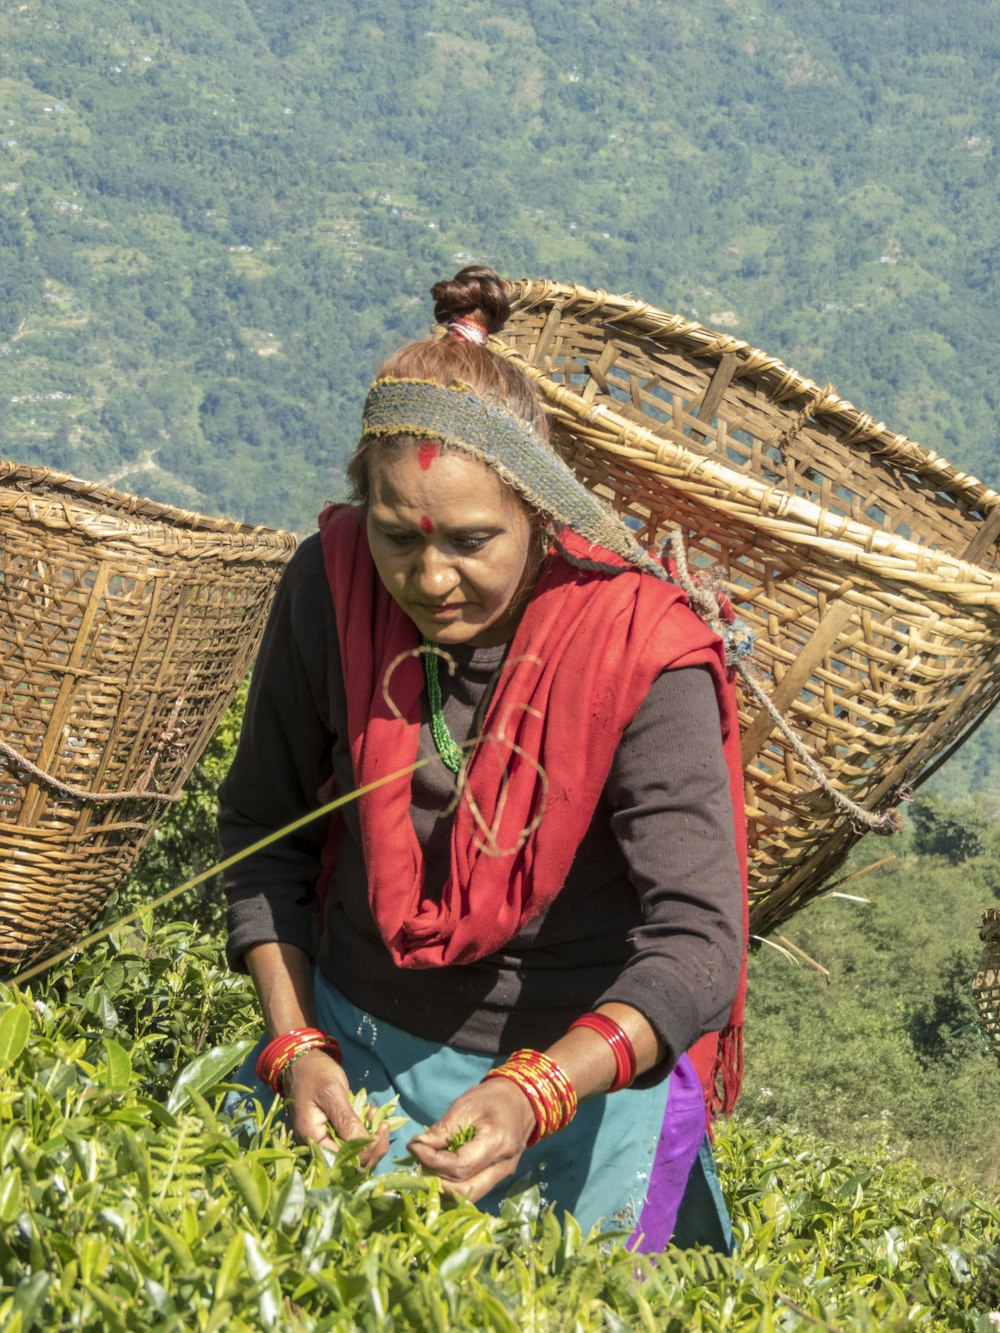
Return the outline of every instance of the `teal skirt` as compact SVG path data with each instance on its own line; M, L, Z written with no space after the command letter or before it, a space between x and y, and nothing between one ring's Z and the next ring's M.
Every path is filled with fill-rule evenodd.
M657 1252L670 1244L706 1244L725 1253L732 1252L732 1232L706 1133L703 1094L691 1064L685 1056L668 1078L648 1088L632 1088L583 1102L570 1126L524 1151L519 1166L517 1186L536 1185L546 1206L574 1216L585 1232L594 1227L628 1233L630 1246L642 1252ZM318 974L315 979L318 1027L335 1034L343 1050L344 1068L353 1091L363 1088L377 1107L398 1097L398 1112L412 1122L396 1130L387 1153L374 1169L376 1173L397 1169L409 1138L438 1119L459 1094L478 1082L498 1062L495 1056L449 1047L417 1037L354 1006ZM231 1079L250 1094L230 1093L226 1110L245 1115L256 1100L266 1112L275 1096L255 1075L256 1060L265 1043L264 1036ZM486 1211L497 1213L509 1186L493 1189L478 1205Z

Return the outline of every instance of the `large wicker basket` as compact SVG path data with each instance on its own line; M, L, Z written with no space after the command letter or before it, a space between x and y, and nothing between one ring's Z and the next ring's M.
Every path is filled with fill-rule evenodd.
M273 586L296 544L292 535L203 517L42 469L0 462L0 970L9 972L74 940L96 915L179 790L246 672L259 637Z
M765 691L824 770L835 792L873 812L884 809L962 739L1000 695L1000 548L1000 496L750 345L637 301L558 283L524 281L513 285L514 314L494 346L525 366L544 394L558 446L583 481L634 522L641 540L655 547L671 524L682 530L693 568L717 566L739 614L756 631L755 664ZM751 855L752 928L759 934L772 930L824 887L863 829L824 791L768 713L746 689L740 703Z

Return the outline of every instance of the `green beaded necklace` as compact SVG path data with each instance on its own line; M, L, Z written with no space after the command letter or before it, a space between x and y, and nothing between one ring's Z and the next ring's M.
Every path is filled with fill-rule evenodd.
M437 653L433 651L423 651L422 656L430 713L432 735L441 760L448 769L457 775L466 759L462 748L458 746L451 735L443 714L442 697ZM431 642L424 637L422 642L425 649L434 648Z

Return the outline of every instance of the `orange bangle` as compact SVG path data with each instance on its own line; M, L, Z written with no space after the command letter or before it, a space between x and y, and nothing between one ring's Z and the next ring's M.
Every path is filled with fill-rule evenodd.
M577 1108L577 1097L573 1086L563 1070L544 1053L528 1049L523 1049L514 1053L501 1065L487 1072L482 1081L492 1078L504 1078L515 1083L527 1097L535 1118L535 1128L527 1142L528 1147L563 1128L572 1120Z

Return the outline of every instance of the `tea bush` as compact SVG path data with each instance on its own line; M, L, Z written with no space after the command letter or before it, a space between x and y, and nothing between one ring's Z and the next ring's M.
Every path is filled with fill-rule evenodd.
M964 1197L883 1152L847 1157L809 1141L748 1123L731 1123L719 1132L720 1163L741 1247L736 1260L690 1250L647 1260L543 1211L531 1190L513 1195L500 1219L441 1196L435 1182L402 1170L373 1181L358 1170L350 1146L337 1157L292 1142L280 1121L238 1132L219 1110L225 1079L248 1047L256 1020L247 982L227 971L218 947L181 919L153 929L147 918L140 929L119 932L28 987L0 988L0 1326L11 1333L39 1330L443 1330L782 1330L812 1328L986 1330L1000 1301L1000 1210L982 1199Z

